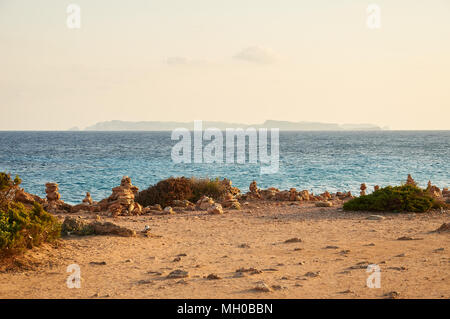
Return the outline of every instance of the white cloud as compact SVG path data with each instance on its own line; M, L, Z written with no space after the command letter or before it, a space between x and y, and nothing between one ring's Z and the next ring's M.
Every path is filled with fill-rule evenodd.
M276 58L275 54L271 50L257 46L252 46L244 49L239 52L233 56L234 59L253 63L262 64L269 64L275 62Z

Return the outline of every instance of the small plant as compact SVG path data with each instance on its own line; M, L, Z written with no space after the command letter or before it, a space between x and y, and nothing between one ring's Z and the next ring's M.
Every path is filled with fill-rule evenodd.
M11 200L8 195L22 182L17 175L13 181L8 173L0 173L0 256L4 256L16 252L39 245L44 242L51 242L60 237L61 226L56 218L44 210L40 204L36 202L32 205L26 205Z
M394 187L389 186L376 190L371 194L358 197L346 202L343 206L344 210L351 211L382 211L405 212L426 212L433 208L442 207L444 204L433 198L430 194L418 187L413 185L403 185Z
M199 200L203 195L210 197L216 200L222 199L225 194L226 194L227 190L224 184L222 184L218 178L213 180L206 178L203 179L191 178L192 184L193 195L190 200L191 202L195 202Z
M172 177L161 181L145 190L142 191L137 195L135 200L140 204L144 206L159 204L163 207L172 205L174 200L188 200L195 203L201 196L205 195L217 199L221 199L227 191L226 186L217 179L212 180L207 178L202 179L181 177Z
M61 229L61 225L54 216L43 210L42 206L35 202L32 208L27 207L20 203L13 202L9 204L7 209L0 211L0 252L4 253L9 252L19 251L25 248L31 248L39 245L44 242L51 242L60 237Z

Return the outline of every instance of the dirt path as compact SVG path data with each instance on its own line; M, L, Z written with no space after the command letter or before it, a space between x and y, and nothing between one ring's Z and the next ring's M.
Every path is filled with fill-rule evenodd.
M287 203L260 203L247 205L243 211L228 212L219 216L198 212L183 213L169 216L120 217L116 222L140 232L148 224L154 237L139 235L135 239L109 236L68 237L62 240L62 248L43 247L27 253L27 257L39 261L39 265L30 270L0 273L0 298L386 298L386 294L395 291L400 298L450 298L450 233L432 233L443 223L449 221L449 213L425 215L421 214L383 214L384 220L367 220L368 213L345 213L335 208L318 208L311 205L292 206ZM82 280L80 289L69 289L66 284L67 276L66 267L71 264L79 264ZM381 271L381 288L367 288L367 264L377 264ZM166 279L167 274L176 269L187 271L190 277L182 279ZM272 292L260 292L252 289L262 281L271 288ZM209 280L204 277L214 273L221 279ZM284 243L290 238L300 238L302 242ZM238 268L257 269L237 274ZM404 235L417 240L396 240Z

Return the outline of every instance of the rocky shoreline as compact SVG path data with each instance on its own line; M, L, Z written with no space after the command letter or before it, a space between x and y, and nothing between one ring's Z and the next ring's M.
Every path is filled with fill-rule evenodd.
M222 214L227 210L240 210L243 204L256 201L293 202L297 204L312 202L316 207L327 207L338 206L355 197L351 192L342 192L330 193L326 191L320 194L315 194L306 190L298 191L295 187L288 190L282 190L272 187L265 189L258 188L256 181L250 183L248 192L242 194L240 189L232 186L232 182L225 178L219 182L226 190L226 194L219 199L214 199L204 195L197 201L193 203L185 199L181 200L174 200L171 206L162 207L158 204L144 207L136 201L136 197L139 193L139 188L133 184L130 177L124 175L119 186L112 188L112 195L97 202L92 200L91 194L87 192L85 197L80 204L71 205L63 201L59 192L59 187L57 183L51 182L45 184L46 199L29 193L18 187L8 195L11 199L25 204L40 203L45 210L53 214L80 213L95 213L101 216L113 217L122 216L157 215L167 215L179 212L199 210L208 212L212 214ZM431 196L443 202L450 203L450 192L448 188L440 189L429 181L426 190ZM359 196L365 196L367 192L367 185L362 182ZM405 185L417 185L412 176L408 175ZM380 186L374 185L374 191L378 190Z

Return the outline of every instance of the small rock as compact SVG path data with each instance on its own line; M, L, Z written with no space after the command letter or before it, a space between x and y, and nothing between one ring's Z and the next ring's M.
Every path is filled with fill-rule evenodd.
M100 261L102 262L91 262L88 264L95 265L106 265L106 262L104 261Z
M261 281L256 284L258 285L254 287L253 290L259 292L271 292L272 290L265 282Z
M250 248L250 245L249 245L245 243L241 244L237 247L242 248Z
M174 212L172 208L173 207L168 206L164 208L163 213L166 214L174 214Z
M351 290L349 289L348 289L347 290L339 292L341 294L355 293Z
M439 228L434 231L436 232L440 232L438 233L445 232L450 232L450 223L443 223Z
M323 248L325 249L336 249L340 248L337 246L329 245L325 247Z
M404 240L402 241L411 240L423 240L423 238L414 238L407 236L403 236L396 239L399 240Z
M172 279L182 278L186 278L189 277L189 273L186 271L180 269L176 269L167 275L167 278Z
M252 267L250 268L240 268L236 270L236 273L250 273L251 275L258 274L262 273L262 271Z
M284 243L298 243L303 241L300 238L296 237L292 238L291 238L284 241Z
M333 205L333 203L329 201L318 201L320 202L315 202L315 206L318 207L332 207Z
M400 294L399 293L395 291L392 291L387 293L385 295L383 295L389 299L394 299L398 298Z
M396 270L399 271L403 271L407 270L407 268L402 266L400 267L388 267L388 269Z
M385 218L384 216L378 215L371 215L366 218L368 220L384 220Z
M221 204L215 203L214 203L207 209L208 213L213 214L223 214L223 209Z
M316 271L318 272L309 272L305 273L305 275L303 276L307 277L314 278L319 276L320 271Z
M213 273L211 274L209 274L206 278L206 279L211 280L216 280L221 279L219 276Z
M270 287L274 290L281 290L286 288L284 287L283 287L280 285L273 285Z

